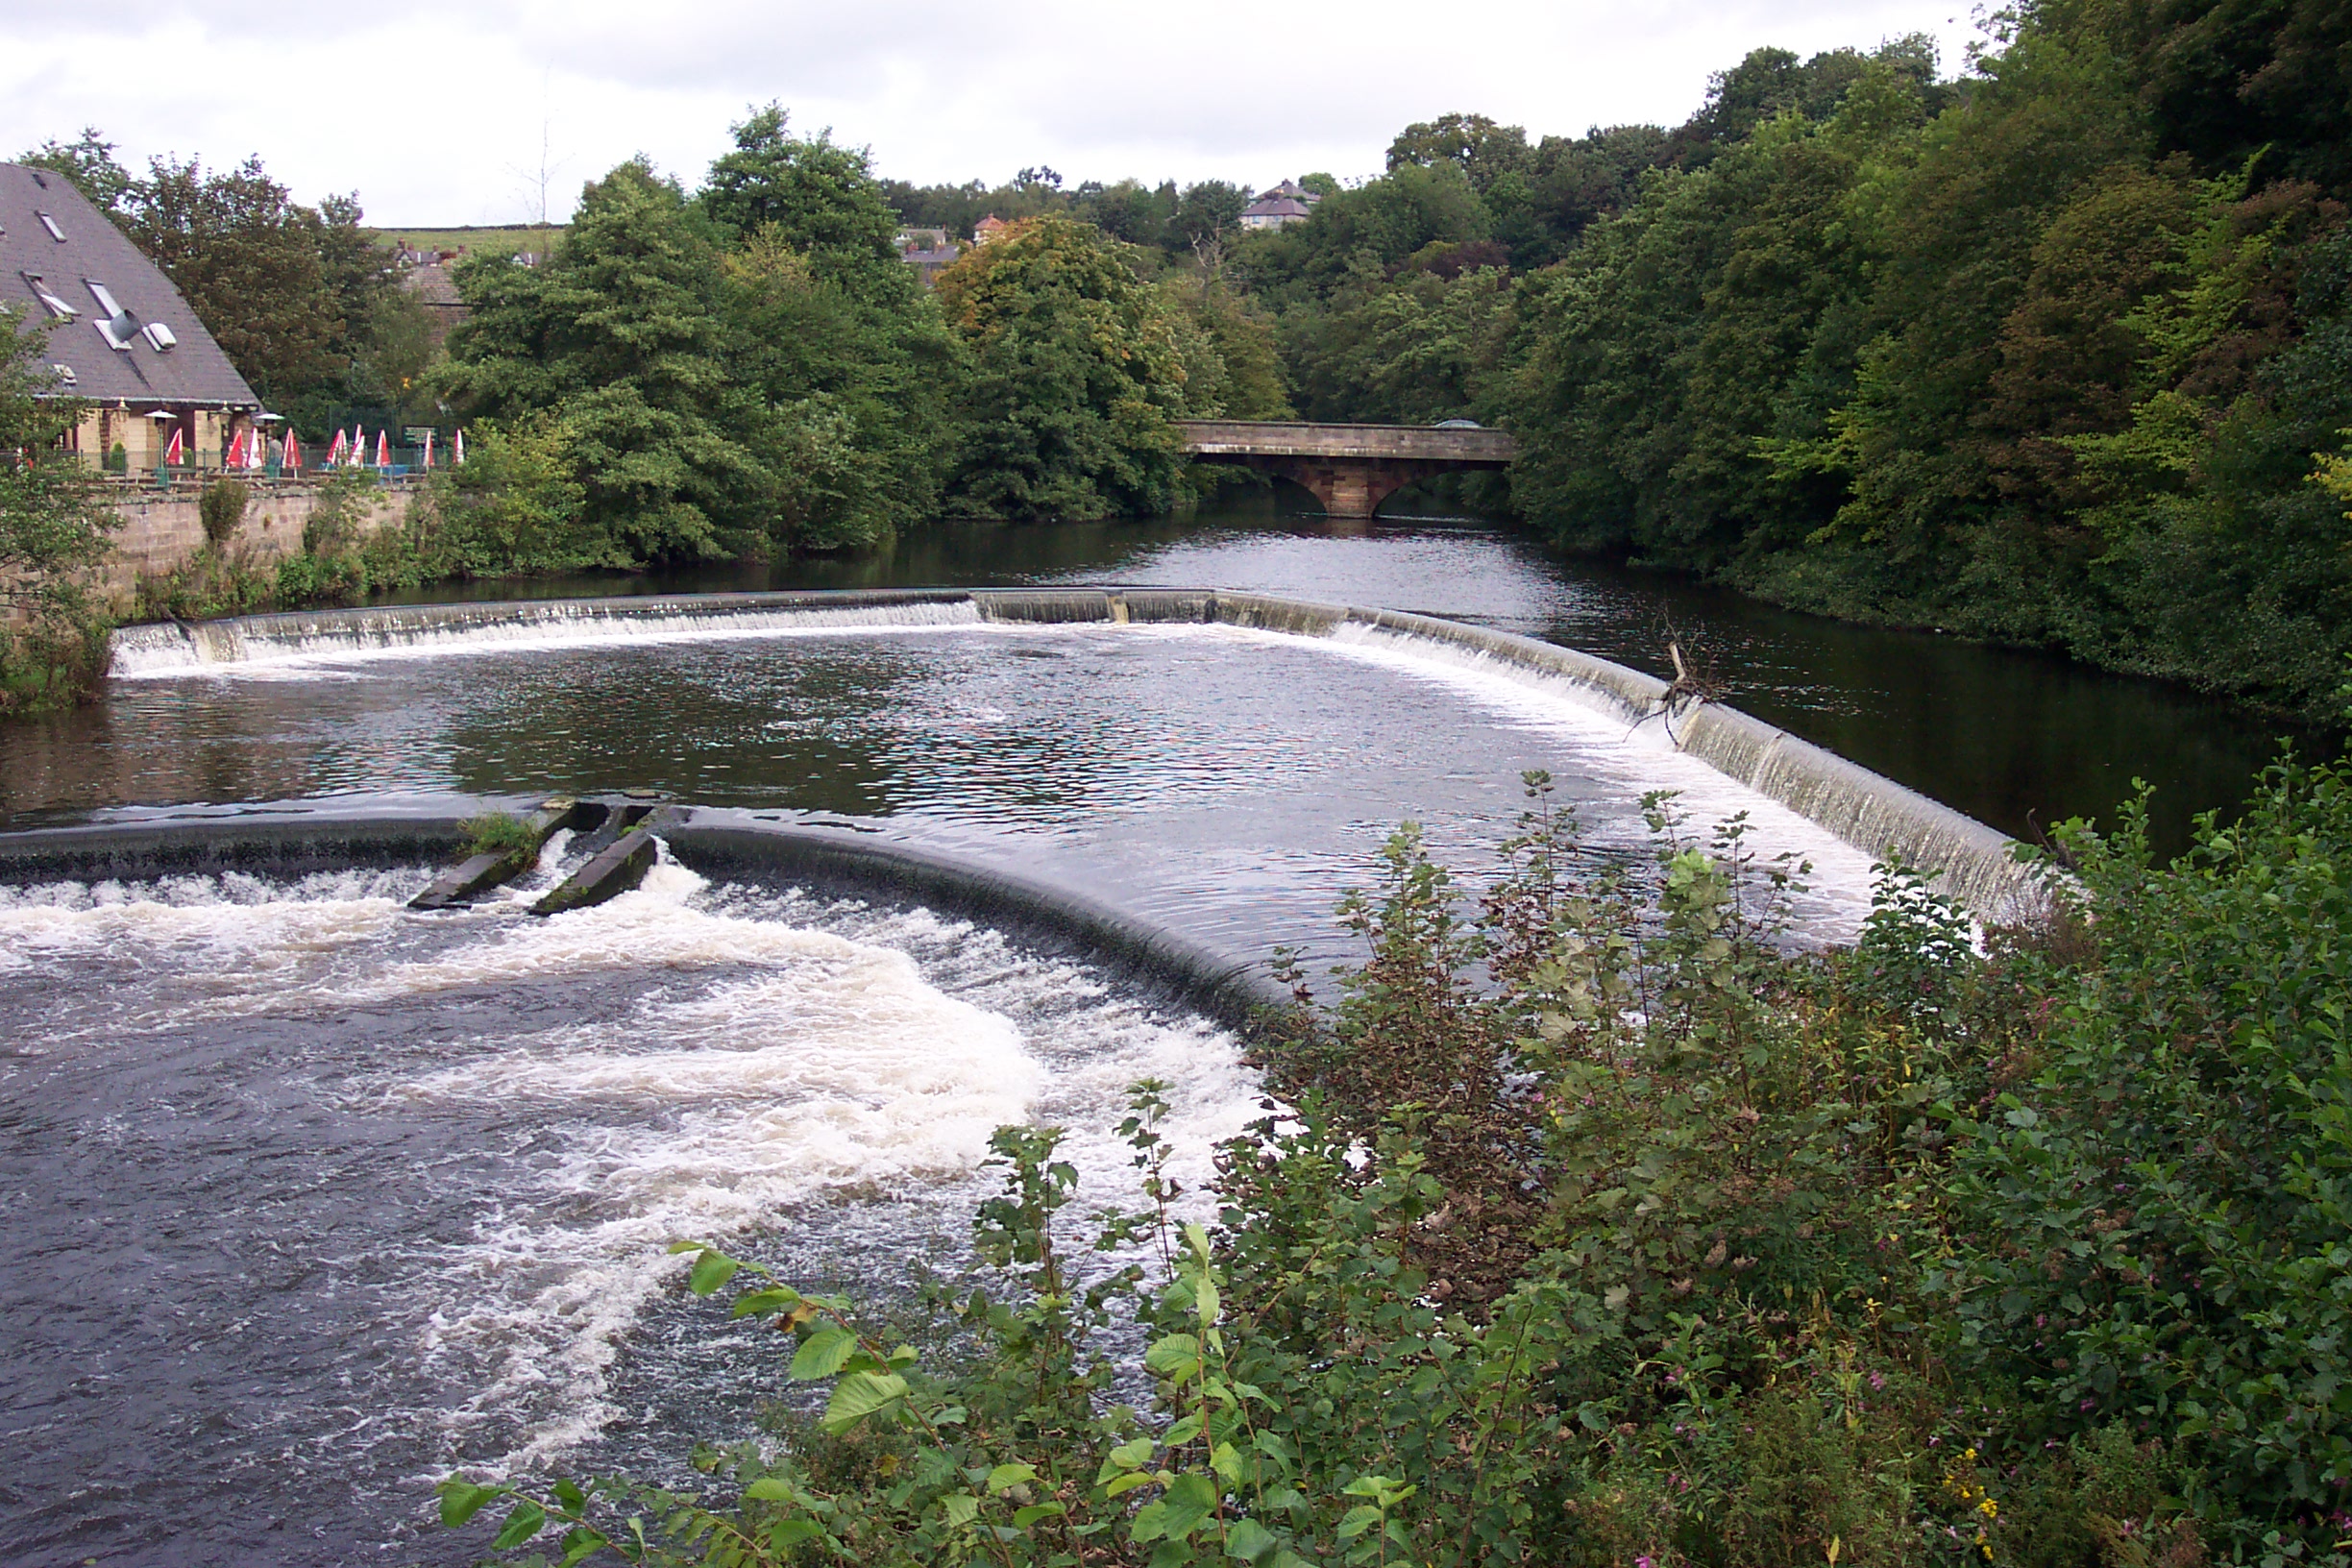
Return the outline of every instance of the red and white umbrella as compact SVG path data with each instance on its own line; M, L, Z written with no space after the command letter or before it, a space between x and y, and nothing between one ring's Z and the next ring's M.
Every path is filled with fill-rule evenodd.
M179 466L184 461L184 432L176 426L165 453L163 462L168 466Z
M390 458L388 444L388 430L380 430L377 447L376 465L381 467L389 466Z
M328 466L338 466L344 461L347 451L347 443L345 435L339 428L335 430L333 440L326 459Z
M465 461L464 441L464 433L462 428L454 432L453 462L461 466Z
M241 429L232 441L225 461L225 466L232 469L243 468L244 464L245 434Z
M299 472L302 465L301 451L293 430L289 428L284 439L281 459L282 470L288 473Z
M422 445L421 467L429 471L432 468L433 451L433 430L429 428L426 431Z

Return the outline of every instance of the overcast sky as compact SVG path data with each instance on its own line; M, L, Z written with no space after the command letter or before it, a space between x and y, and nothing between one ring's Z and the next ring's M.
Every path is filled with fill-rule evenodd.
M374 224L419 227L527 221L539 216L543 139L549 216L568 214L582 182L636 152L694 184L748 104L781 100L797 127L872 148L878 173L923 182L1009 179L1021 165L1046 163L1068 179L1226 179L1257 186L1317 169L1351 178L1377 173L1395 130L1451 110L1483 112L1539 135L1637 121L1678 123L1703 101L1708 76L1764 43L1808 53L1924 31L1940 40L1947 76L1960 69L1974 31L1967 0L1867 0L1631 4L1617 0L1211 0L1143 7L1090 0L869 0L845 4L708 0L670 7L609 0L421 0L391 10L298 4L256 10L159 0L133 9L0 0L0 159L94 124L135 170L161 152L229 164L254 153L303 200L355 190Z

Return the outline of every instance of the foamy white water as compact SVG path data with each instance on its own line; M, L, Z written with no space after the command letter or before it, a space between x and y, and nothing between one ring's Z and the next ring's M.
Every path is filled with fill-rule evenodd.
M474 1214L448 1238L327 1233L305 1240L338 1269L399 1263L376 1329L423 1385L358 1390L351 1440L375 1442L387 1423L437 1430L436 1461L494 1474L559 1459L620 1414L608 1382L636 1327L682 1266L665 1249L678 1238L792 1251L794 1234L857 1239L871 1204L952 1254L961 1247L993 1130L1036 1118L1067 1124L1086 1206L1134 1207L1140 1193L1113 1130L1136 1079L1171 1079L1183 1179L1206 1186L1211 1148L1253 1115L1255 1082L1230 1035L1118 996L1083 966L1037 957L995 934L931 916L709 883L666 861L638 892L544 920L522 913L527 892L454 916L414 916L400 906L426 872L318 877L286 888L245 877L11 890L0 895L0 947L19 968L53 973L72 963L108 965L116 981L0 1068L0 1081L67 1059L112 1052L133 1072L149 1041L217 1029L282 1031L309 1017L408 1041L395 1061L328 1060L297 1070L337 1116L468 1128L489 1111L517 1158L454 1147L411 1168L404 1180L439 1184ZM446 1011L496 1019L417 1050L412 1036Z

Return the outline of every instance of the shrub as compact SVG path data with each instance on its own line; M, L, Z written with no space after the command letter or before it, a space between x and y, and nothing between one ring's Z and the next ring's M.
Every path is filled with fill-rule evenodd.
M250 502L251 490L244 482L224 478L211 480L200 494L198 504L200 519L207 544L215 550L225 550L235 536Z

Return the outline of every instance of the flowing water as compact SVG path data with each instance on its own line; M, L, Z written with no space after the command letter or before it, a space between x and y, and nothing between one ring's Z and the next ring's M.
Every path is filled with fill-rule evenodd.
M1069 1126L1090 1202L1115 1201L1125 1165L1107 1135L1134 1078L1170 1079L1188 1181L1256 1104L1234 1039L1069 957L908 907L837 902L665 864L637 894L544 922L521 909L565 864L560 840L526 885L465 914L423 918L401 908L432 869L0 889L0 1560L12 1563L459 1561L468 1553L422 1525L431 1477L557 1463L671 1473L692 1439L742 1435L774 1371L770 1351L680 1297L660 1248L681 1235L733 1241L807 1279L900 1289L912 1259L955 1267L990 1129L1025 1116ZM1699 821L1748 811L1760 851L1811 862L1799 935L1841 937L1867 905L1867 856L1606 716L1377 638L1311 640L1216 625L1002 625L933 613L888 625L694 625L622 639L580 628L120 679L95 710L0 732L0 783L13 823L326 805L340 810L626 788L904 841L1069 889L1241 958L1290 943L1327 962L1346 955L1328 915L1400 819L1419 820L1445 857L1473 863L1519 809L1519 771L1548 768L1604 853L1637 847L1641 793L1674 788ZM2004 826L2111 807L2131 772L2170 780L2198 806L2228 800L2261 754L2260 730L2172 692L1932 638L1853 631L1567 568L1475 525L1335 526L1240 514L1190 525L937 533L882 561L796 569L803 585L1094 579L1233 586L1461 616L1654 666L1667 616L1738 668L1745 705Z

